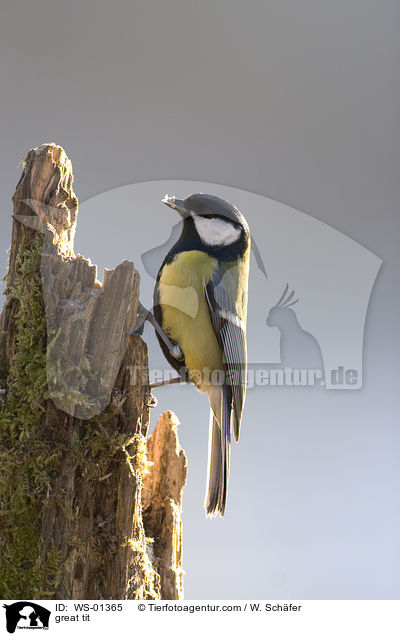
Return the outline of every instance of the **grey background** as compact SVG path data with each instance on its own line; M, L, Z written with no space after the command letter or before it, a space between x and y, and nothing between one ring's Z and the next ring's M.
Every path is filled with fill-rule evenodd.
M1 134L0 171L0 271L5 273L10 234L10 199L21 171L19 161L31 147L50 140L63 145L74 164L77 193L82 201L111 188L143 180L174 178L214 182L263 194L304 211L349 235L383 259L367 317L363 389L353 392L314 392L256 389L249 397L242 437L233 454L228 510L225 520L205 520L202 508L207 442L208 407L206 399L187 386L164 389L154 416L166 407L175 410L181 420L180 439L189 457L189 479L184 502L184 542L185 592L187 598L399 598L399 476L398 385L399 147L399 2L387 0L227 2L142 1L28 2L3 2L0 10ZM123 222L112 213L114 236L124 231Z

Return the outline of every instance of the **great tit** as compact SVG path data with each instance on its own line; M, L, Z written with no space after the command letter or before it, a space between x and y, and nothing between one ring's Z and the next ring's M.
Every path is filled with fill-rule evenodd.
M246 325L251 234L245 218L235 206L216 196L204 194L193 194L182 200L166 195L162 202L182 215L183 224L181 235L162 263L155 284L153 304L156 332L162 349L168 361L178 371L181 381L192 382L200 391L208 394L210 409L207 485L205 503L206 514L210 516L224 515L226 504L229 472L231 427L236 441L238 441L244 401L247 357L246 346Z

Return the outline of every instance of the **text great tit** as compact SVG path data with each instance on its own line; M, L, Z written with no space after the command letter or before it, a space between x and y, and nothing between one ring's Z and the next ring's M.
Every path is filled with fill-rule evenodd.
M161 328L156 331L162 349L168 361L178 372L182 381L192 382L200 391L208 394L211 409L209 430L208 472L205 506L207 516L224 515L226 504L229 472L231 427L237 442L244 403L247 359L246 342L246 325L251 234L245 218L235 206L216 196L205 194L193 194L182 200L166 195L163 202L181 215L183 222L181 235L162 263L156 280L153 303L154 317Z

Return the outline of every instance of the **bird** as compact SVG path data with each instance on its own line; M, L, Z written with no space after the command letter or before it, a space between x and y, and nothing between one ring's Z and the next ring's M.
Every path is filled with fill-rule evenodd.
M247 221L237 207L222 198L210 194L196 193L181 199L166 194L162 202L179 214L182 220L181 234L164 259L158 272L153 295L153 315L149 311L147 317L153 323L162 350L166 358L179 375L177 381L193 383L199 391L208 395L210 409L207 480L205 506L207 516L224 516L227 498L232 430L235 440L238 441L245 399L247 358L246 327L251 238Z

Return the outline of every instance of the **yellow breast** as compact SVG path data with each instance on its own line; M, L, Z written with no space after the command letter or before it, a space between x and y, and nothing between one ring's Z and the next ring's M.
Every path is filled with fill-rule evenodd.
M160 303L162 307L163 322L162 327L166 334L178 343L184 353L186 365L195 383L200 390L206 390L204 386L209 372L222 368L222 352L214 332L207 302L204 293L205 286L216 270L218 265L217 260L200 251L188 251L177 255L174 260L163 268L159 283Z

